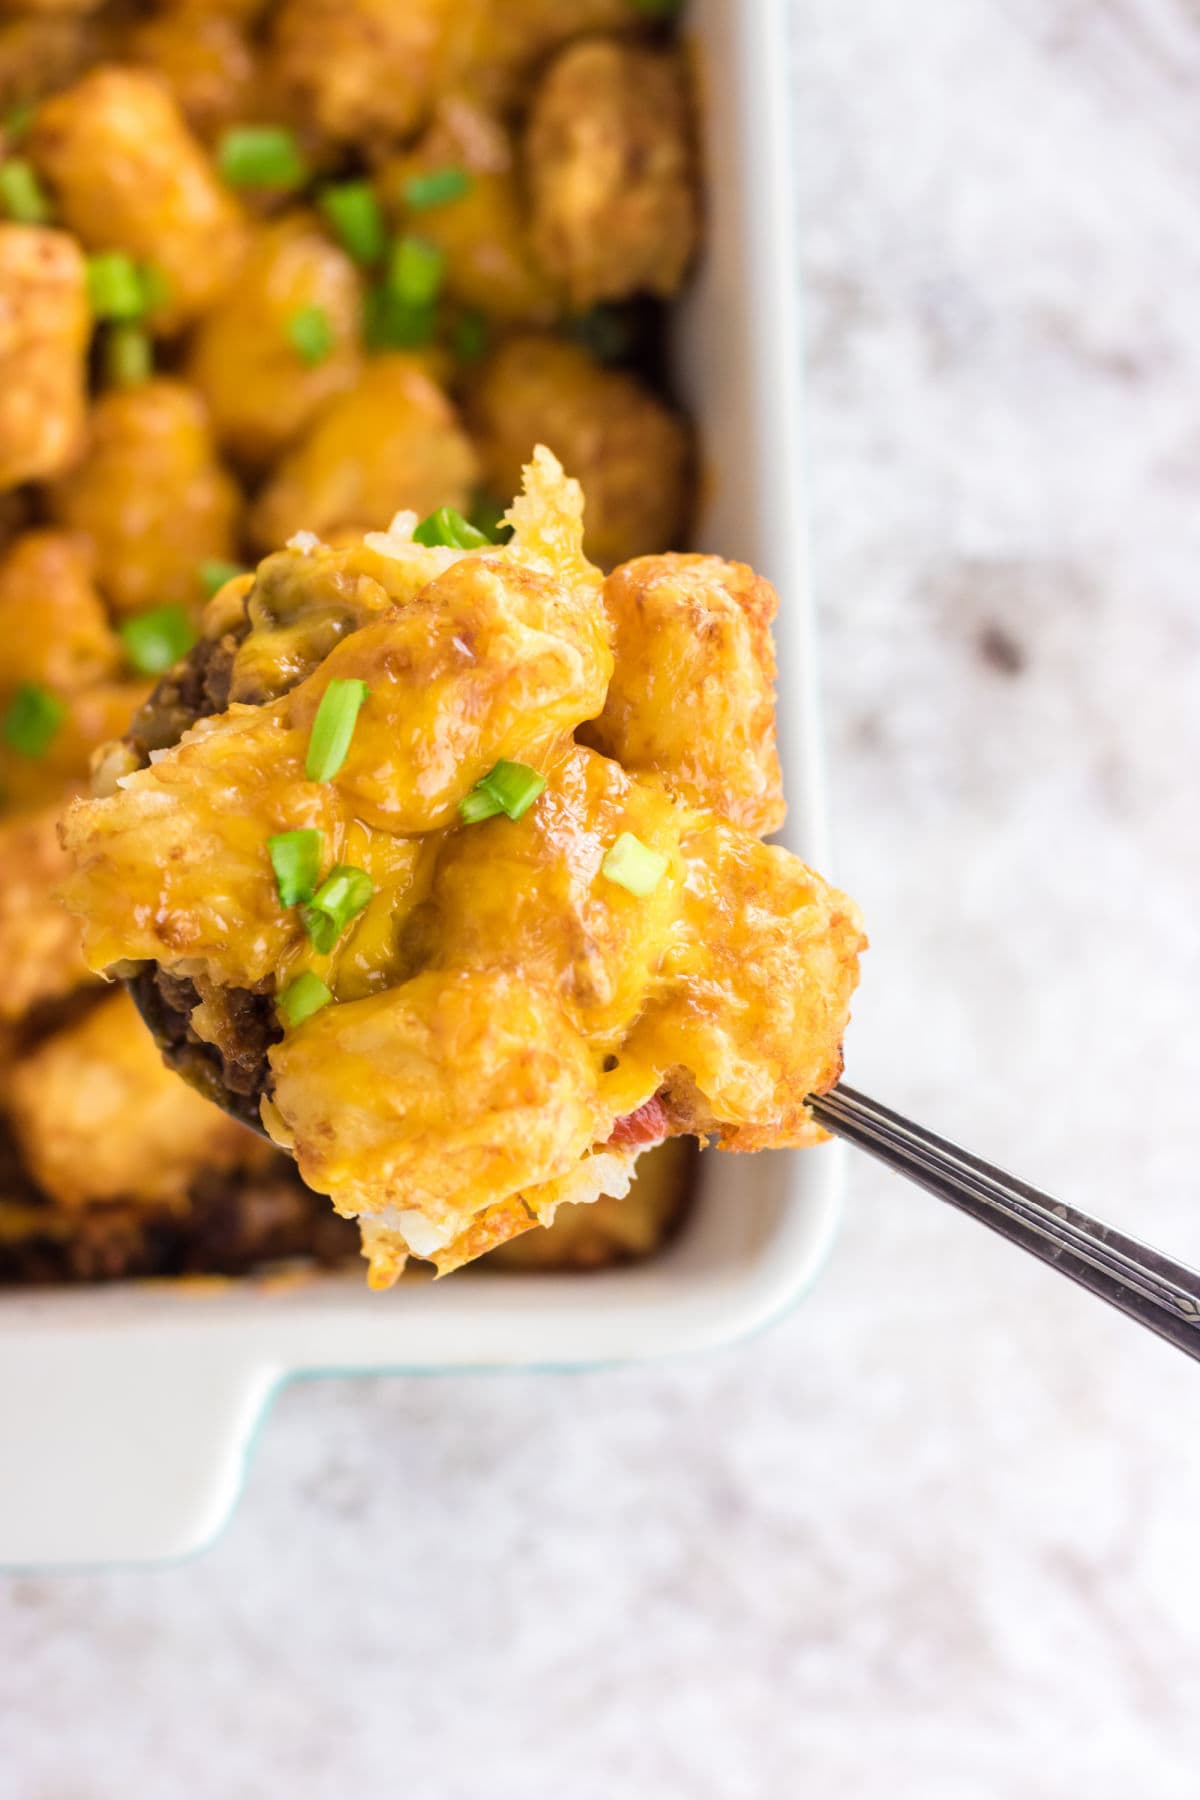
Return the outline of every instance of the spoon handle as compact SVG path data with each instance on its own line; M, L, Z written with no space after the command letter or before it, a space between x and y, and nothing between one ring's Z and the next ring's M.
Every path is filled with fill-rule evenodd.
M826 1130L847 1140L1050 1265L1196 1359L1200 1361L1200 1274L1129 1236L1029 1186L848 1087L841 1085L810 1101L811 1111Z

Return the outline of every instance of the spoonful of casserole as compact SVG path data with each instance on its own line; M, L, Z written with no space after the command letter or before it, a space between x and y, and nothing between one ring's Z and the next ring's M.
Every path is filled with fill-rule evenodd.
M677 1133L697 1134L732 1152L812 1143L823 1136L808 1101L835 1085L864 935L857 907L785 849L762 842L784 817L774 723L773 588L745 566L702 555L645 556L604 577L582 554L583 494L546 449L537 448L509 514L510 541L496 545L448 510L333 548L305 534L220 590L206 612L203 637L96 765L95 798L74 802L62 830L75 866L63 896L82 920L88 964L128 982L169 1063L208 1096L291 1152L305 1181L359 1224L372 1286L390 1286L412 1254L447 1272L552 1217L558 1205L627 1191L640 1150Z

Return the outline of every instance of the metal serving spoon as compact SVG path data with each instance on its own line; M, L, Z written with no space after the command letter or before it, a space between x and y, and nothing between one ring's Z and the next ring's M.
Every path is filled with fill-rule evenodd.
M1200 1275L1143 1244L1017 1180L841 1084L826 1094L810 1098L811 1111L827 1130L851 1142L1022 1247L1200 1361ZM255 1096L230 1093L222 1084L204 1053L184 1043L177 1044L167 1059L188 1082L230 1114L264 1136ZM162 998L145 973L125 983L160 1048L168 1042Z
M848 1087L841 1085L808 1102L819 1123L1042 1260L1192 1357L1200 1361L1200 1274L1142 1243L1008 1175Z

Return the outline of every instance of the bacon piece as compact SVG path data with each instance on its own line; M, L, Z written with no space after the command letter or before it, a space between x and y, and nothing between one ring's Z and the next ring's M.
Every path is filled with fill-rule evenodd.
M609 1145L618 1146L638 1145L643 1147L661 1141L680 1128L672 1121L665 1096L657 1093L632 1113L617 1120L607 1141Z

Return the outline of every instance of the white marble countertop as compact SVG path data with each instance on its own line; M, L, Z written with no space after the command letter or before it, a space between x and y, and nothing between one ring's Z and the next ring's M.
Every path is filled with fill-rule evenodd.
M853 1168L846 1232L810 1302L771 1333L716 1357L612 1375L312 1381L284 1392L264 1429L235 1522L203 1559L163 1571L13 1578L0 1583L0 1795L5 1800L261 1800L413 1795L418 1800L785 1800L1064 1800L1196 1800L1200 1743L1200 1388L1195 1367L936 1203L863 1165ZM797 84L811 338L817 570L823 616L839 876L863 901L874 945L850 1046L855 1081L1099 1212L1200 1260L1197 761L1200 754L1200 20L1194 0L797 0Z

